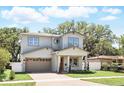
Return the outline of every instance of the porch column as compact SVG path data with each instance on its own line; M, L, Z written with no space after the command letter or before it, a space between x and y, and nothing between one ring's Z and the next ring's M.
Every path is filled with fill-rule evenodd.
M88 67L87 56L85 56L84 62L85 60L84 65L84 70L88 70Z
M85 59L86 63L86 70L89 70L89 64L87 59L87 55Z
M59 72L60 64L60 58L62 57L58 56L57 57L57 62L58 60L57 64L58 62L57 67L57 72Z
M79 59L81 63L81 70L84 70L84 63L83 56L79 58Z
M67 56L67 72L69 72L69 68L70 62L70 56Z

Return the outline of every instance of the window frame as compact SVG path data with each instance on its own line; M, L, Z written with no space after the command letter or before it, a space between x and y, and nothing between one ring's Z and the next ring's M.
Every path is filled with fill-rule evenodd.
M28 46L39 46L39 37L35 36L28 36ZM33 41L30 40L31 38L32 40ZM32 43L32 44L31 45L31 43Z
M79 47L79 38L75 37L68 37L68 46L73 46L78 47ZM71 38L72 40L72 45L71 45L70 40ZM74 44L78 43L77 44L77 45ZM76 41L77 39L77 43Z
M74 38L73 42L74 44L74 46L80 47L79 46L79 38ZM76 44L77 43L77 45L75 45L75 40L77 40Z
M68 37L68 46L73 46L74 43L73 43L73 37ZM72 42L70 43L70 39L72 39ZM72 43L72 44L71 44Z
M70 58L72 67L79 67L79 59L78 58ZM75 59L76 59L77 62L75 62ZM77 65L74 64L76 63Z
M54 44L57 44L58 45L60 41L59 38L54 38Z

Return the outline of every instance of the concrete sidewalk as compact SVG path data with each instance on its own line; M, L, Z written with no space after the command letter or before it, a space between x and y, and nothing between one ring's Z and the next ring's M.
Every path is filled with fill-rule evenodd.
M124 78L124 76L104 76L100 77L90 77L78 78L76 79L97 79L110 78Z

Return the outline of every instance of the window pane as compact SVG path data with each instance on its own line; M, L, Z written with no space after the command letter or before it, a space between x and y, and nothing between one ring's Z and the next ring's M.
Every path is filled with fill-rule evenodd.
M71 46L79 46L79 38L71 37L69 37L68 40L68 45Z
M69 36L68 41L69 46L73 46L73 39L74 38L70 37Z
M28 45L34 46L38 46L39 42L39 38L37 37L32 36L28 37Z
M78 38L74 38L74 46L79 46L79 39Z

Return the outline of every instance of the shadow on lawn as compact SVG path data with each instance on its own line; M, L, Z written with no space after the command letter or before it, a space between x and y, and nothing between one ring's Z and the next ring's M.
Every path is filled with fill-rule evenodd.
M25 72L15 72L15 74L28 74Z
M69 72L69 74L95 74L97 72L93 71L88 71L82 70L84 71L80 70L75 71L71 70L73 71Z

